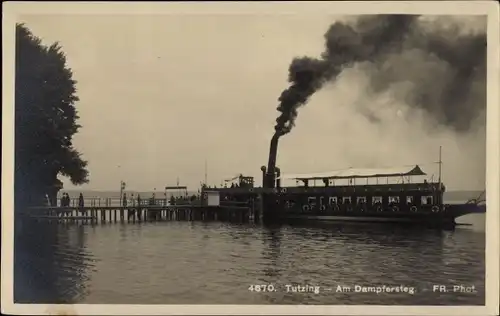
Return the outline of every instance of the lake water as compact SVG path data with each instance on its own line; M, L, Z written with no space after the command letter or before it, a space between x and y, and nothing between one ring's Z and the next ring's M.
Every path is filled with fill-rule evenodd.
M22 224L17 227L15 249L15 301L19 303L162 304L333 304L484 305L485 245L484 214L464 216L460 221L474 224L470 226L459 226L454 232L404 228L396 226L365 224L336 224L305 226L266 227L254 224L235 224L215 222L177 222L108 224L95 226L83 225ZM446 285L451 292L453 286L474 286L475 293L433 292L433 285ZM400 287L399 292L370 293L356 292L357 286L384 287ZM293 292L291 285L319 286L319 293L310 292L302 293ZM249 291L251 284L273 285L275 291ZM337 293L338 286L345 290Z

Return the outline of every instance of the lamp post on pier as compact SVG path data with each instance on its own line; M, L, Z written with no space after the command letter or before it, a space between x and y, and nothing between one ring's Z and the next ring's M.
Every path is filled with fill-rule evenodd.
M123 206L123 191L124 191L126 187L126 183L124 181L120 181L120 207Z
M168 205L168 201L167 198L168 200L167 193L167 187L165 187L164 196L164 206L167 206Z

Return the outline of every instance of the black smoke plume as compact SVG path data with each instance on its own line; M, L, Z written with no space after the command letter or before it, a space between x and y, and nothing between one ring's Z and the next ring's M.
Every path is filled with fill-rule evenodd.
M286 134L293 128L299 107L304 105L312 95L322 87L326 82L334 80L345 69L359 63L369 64L371 69L367 74L370 78L372 91L379 92L388 89L392 83L405 81L412 83L412 89L405 97L405 103L415 108L423 109L440 123L444 124L458 131L467 131L471 123L486 106L486 36L485 32L462 32L455 27L441 28L434 28L423 22L419 15L377 15L361 17L354 22L338 22L331 25L325 35L325 50L320 58L303 57L294 59L289 67L288 79L291 85L280 96L277 110L281 112L274 130L279 134ZM414 64L425 60L425 67L420 70ZM430 75L437 69L442 69L437 78ZM401 59L408 54L416 59ZM369 117L374 114L366 113Z

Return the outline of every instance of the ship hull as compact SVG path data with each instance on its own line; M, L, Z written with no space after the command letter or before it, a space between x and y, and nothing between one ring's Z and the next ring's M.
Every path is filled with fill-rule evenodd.
M325 221L353 222L365 222L398 223L406 223L419 222L413 218L403 217L381 217L359 216L339 216L317 215L300 215L288 214L290 215L283 216L282 219L298 219L302 220Z
M330 208L323 211L312 211L306 212L295 209L293 210L285 208L274 207L266 211L264 220L269 223L290 222L343 222L399 224L450 229L455 228L456 224L455 218L468 214L475 213L485 213L485 207L471 204L460 204L458 205L446 205L443 211L437 212L428 211L412 212L408 210L402 210L395 212L389 210L375 211L377 210L351 211L332 211Z
M456 227L455 219L461 216L473 213L485 213L485 206L474 203L452 204L442 204L442 191L438 190L439 186L429 187L429 184L403 184L405 185L352 186L301 188L291 187L274 190L259 188L242 188L217 190L221 192L221 200L248 202L255 211L262 215L262 219L265 223L308 222L312 221L323 222L346 222L408 224L420 226L443 227Z

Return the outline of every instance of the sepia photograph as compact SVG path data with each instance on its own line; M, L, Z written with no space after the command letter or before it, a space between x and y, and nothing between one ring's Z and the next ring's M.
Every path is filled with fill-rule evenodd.
M287 314L400 315L439 314L498 315L499 167L499 97L498 5L489 1L459 1L332 2L82 3L4 3L3 35L2 206L2 314L114 315L123 314Z

